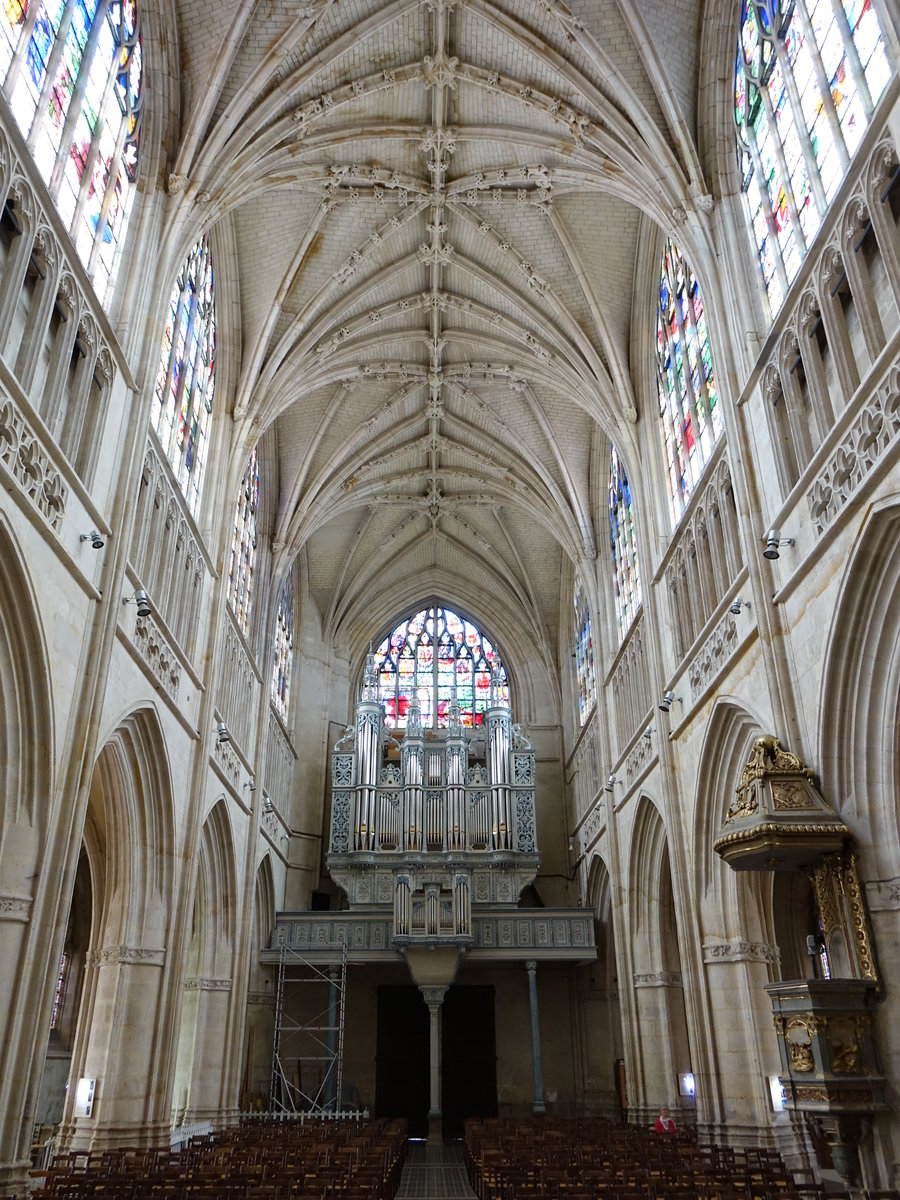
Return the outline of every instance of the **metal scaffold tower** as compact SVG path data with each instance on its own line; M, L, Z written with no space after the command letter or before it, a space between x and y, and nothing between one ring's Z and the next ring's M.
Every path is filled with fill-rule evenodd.
M282 946L279 963L276 999L272 1075L269 1109L274 1113L314 1113L337 1112L341 1105L346 991L346 945L339 963L321 965L311 962L289 947Z

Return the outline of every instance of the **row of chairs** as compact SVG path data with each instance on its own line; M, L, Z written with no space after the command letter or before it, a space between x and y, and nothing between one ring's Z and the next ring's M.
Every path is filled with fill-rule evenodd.
M849 1193L827 1192L818 1184L796 1182L777 1153L765 1147L741 1148L699 1144L686 1137L652 1133L636 1127L614 1125L600 1119L542 1120L537 1121L491 1120L469 1121L465 1125L464 1152L470 1183L481 1200L757 1200L850 1200ZM898 1192L872 1192L867 1200L900 1200Z
M156 1148L119 1148L90 1153L73 1152L57 1157L46 1170L30 1172L41 1186L30 1194L35 1198L52 1197L56 1200L130 1200L392 1200L398 1188L407 1145L406 1122L397 1120L339 1121L306 1125L296 1122L254 1120L218 1133L195 1138L177 1152Z

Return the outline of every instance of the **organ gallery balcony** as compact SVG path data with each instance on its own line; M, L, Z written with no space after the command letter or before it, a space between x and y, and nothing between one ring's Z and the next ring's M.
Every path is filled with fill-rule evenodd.
M352 726L338 742L332 756L331 824L327 865L333 880L346 891L351 906L390 905L393 912L393 942L399 948L411 942L471 943L473 904L516 904L523 888L534 880L539 865L535 826L535 755L529 742L497 687L480 726L470 732L463 726L455 699L450 702L447 729L427 732L422 728L415 692L410 700L402 743L387 730L370 662Z

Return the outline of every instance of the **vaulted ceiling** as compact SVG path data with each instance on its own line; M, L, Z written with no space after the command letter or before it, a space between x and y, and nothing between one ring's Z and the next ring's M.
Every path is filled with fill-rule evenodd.
M274 424L278 467L273 542L283 556L302 554L309 590L329 634L357 648L403 606L436 593L476 615L498 637L535 643L549 665L556 657L567 563L606 554L606 448L610 438L635 454L634 296L652 313L652 284L634 274L640 243L672 228L672 215L704 191L694 146L703 4L688 0L459 0L321 0L293 3L221 1L179 5L182 123L168 189L230 221L242 345L233 413L259 436Z

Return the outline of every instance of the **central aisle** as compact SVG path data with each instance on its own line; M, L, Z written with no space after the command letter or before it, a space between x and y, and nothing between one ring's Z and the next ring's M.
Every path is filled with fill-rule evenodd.
M466 1174L461 1142L448 1145L430 1146L420 1142L415 1142L410 1145L395 1200L474 1200L475 1194L471 1188Z

